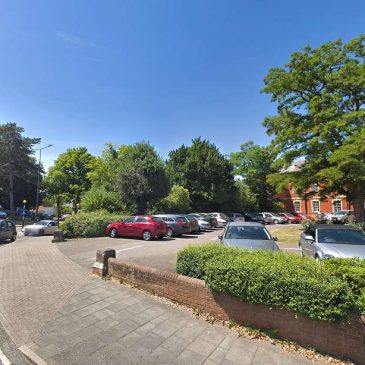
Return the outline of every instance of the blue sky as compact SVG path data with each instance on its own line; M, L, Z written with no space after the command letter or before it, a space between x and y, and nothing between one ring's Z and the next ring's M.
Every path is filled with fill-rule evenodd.
M43 160L46 166L69 147L86 146L92 154L99 155L105 143L128 144L143 140L150 141L163 157L183 143L189 144L192 138L200 136L213 142L226 154L238 150L240 145L250 139L259 144L266 144L270 142L261 123L265 116L274 113L275 108L267 95L260 94L264 77L271 66L284 66L292 52L302 49L307 44L314 46L339 38L347 41L365 32L365 1L306 0L302 1L259 0L255 1L213 0L107 0L31 0L1 0L0 5L0 123L16 122L26 130L27 135L42 138L42 146L50 143L54 146L44 151Z

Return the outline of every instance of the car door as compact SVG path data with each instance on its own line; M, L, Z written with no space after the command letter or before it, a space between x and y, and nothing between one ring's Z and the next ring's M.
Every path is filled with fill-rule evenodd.
M54 234L54 233L56 229L56 223L52 221L53 222L49 222L45 228L45 234Z
M135 221L135 217L131 217L121 222L121 223L118 228L118 234L123 236L130 236L132 235L133 223Z
M0 224L0 240L4 240L8 238L7 235L7 230L6 221L1 221Z
M315 255L315 234L316 230L312 227L309 227L304 233L302 237L301 238L301 244L303 251L304 255L307 256L314 257ZM307 236L310 236L314 239L312 240L306 239Z
M6 222L7 226L7 238L10 239L11 239L13 235L16 230L13 223L9 221Z
M142 237L142 233L147 227L147 218L143 217L137 217L131 228L131 236L138 237Z

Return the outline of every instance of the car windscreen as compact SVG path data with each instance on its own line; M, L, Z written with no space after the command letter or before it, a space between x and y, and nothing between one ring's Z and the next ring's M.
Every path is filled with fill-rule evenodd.
M359 230L337 229L318 229L318 242L322 243L335 244L354 244L365 245L365 236L364 232Z
M44 226L48 224L48 222L42 221L38 221L40 222L36 222L35 225L39 225Z
M285 215L292 218L294 217L294 215L290 213L284 213L284 215Z
M254 226L231 226L227 228L227 230L225 236L226 239L241 239L264 240L270 240L271 238L269 234L265 228L264 227Z
M335 212L334 215L339 216L348 214L347 213L347 211L337 211L339 212Z

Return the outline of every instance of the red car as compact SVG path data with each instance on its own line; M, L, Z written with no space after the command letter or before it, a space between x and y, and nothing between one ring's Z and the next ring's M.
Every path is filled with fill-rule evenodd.
M299 216L296 216L290 213L284 212L283 213L279 213L279 215L287 219L288 222L291 223L297 224L301 223L301 222L303 218L298 215Z
M121 222L117 222L109 224L106 229L106 234L113 238L117 238L119 236L138 237L143 238L146 242L156 237L161 238L167 235L167 225L162 219L157 217L144 215L145 216L134 216L127 219Z

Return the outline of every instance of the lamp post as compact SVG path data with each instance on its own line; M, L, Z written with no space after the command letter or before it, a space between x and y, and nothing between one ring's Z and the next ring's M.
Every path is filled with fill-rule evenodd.
M39 197L39 193L40 175L41 157L41 152L42 150L47 148L52 147L52 144L50 144L46 146L38 149L36 150L39 150L39 158L38 167L37 180L37 184L36 201L36 213L35 218L37 221L38 217Z
M23 206L22 219L22 227L23 229L25 224L26 210L25 205L27 202L24 198L23 202Z

